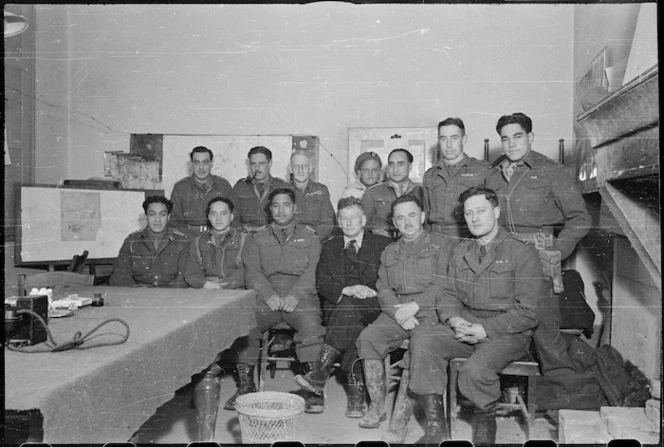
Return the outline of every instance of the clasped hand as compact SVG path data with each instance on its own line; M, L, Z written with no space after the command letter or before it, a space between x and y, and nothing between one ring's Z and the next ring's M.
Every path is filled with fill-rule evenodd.
M397 309L394 315L396 322L405 330L411 330L415 328L419 323L419 322L415 316L419 310L419 305L415 301L411 301L411 302L403 304L398 304L393 306Z
M352 286L346 286L342 291L343 295L351 296L360 299L364 299L373 297L377 296L377 292L374 290L364 285L359 284Z
M294 311L298 304L298 300L292 295L287 295L282 298L277 295L273 295L265 301L266 303L272 311L277 311L282 310L285 312L289 313Z
M470 344L475 344L487 337L486 331L482 325L478 323L471 323L463 318L461 317L452 317L447 320L448 324L453 330L455 333L454 338L462 342Z

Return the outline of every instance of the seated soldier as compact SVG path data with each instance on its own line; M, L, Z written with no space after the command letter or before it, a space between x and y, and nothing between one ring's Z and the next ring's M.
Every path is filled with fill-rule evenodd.
M364 152L357 157L354 168L354 171L358 179L350 183L345 189L341 198L354 197L360 199L369 187L380 183L382 176L382 162L378 154L374 152Z
M298 375L295 379L296 383L303 388L321 395L332 366L336 359L342 355L341 368L345 375L348 398L346 416L350 418L361 418L364 414L365 389L363 375L355 346L355 342L361 331L378 317L380 310L375 290L381 253L392 240L381 235L375 235L365 230L366 220L360 199L351 197L339 200L338 207L338 222L343 234L335 234L323 243L321 256L316 273L316 285L324 306L323 312L326 323L326 331L325 342L313 369L306 375Z
M537 320L537 306L548 294L537 252L534 248L509 235L498 223L500 212L497 195L493 190L474 186L461 194L460 199L464 206L464 216L473 238L465 239L454 249L449 263L448 276L437 299L437 312L441 323L432 325L426 333L412 334L410 352L421 353L417 361L413 355L410 365L411 379L408 389L419 398L427 418L426 434L417 443L436 444L450 437L445 422L442 398L447 386L447 370L449 360L458 357L468 358L458 374L458 389L472 404L472 440L475 445L494 445L496 430L495 407L502 394L498 373L512 362L520 360L527 352Z
M321 241L327 238L334 227L335 221L335 214L334 209L331 203L328 188L323 184L313 181L310 177L312 167L310 155L305 150L297 150L292 153L290 161L290 165L292 176L291 186L295 193L296 199L296 218L299 223L315 228Z
M238 229L230 227L233 217L234 206L230 198L218 197L208 201L206 215L207 213L210 228L207 233L195 238L191 245L187 282L194 287L203 287L207 289L243 289L245 285L245 271L243 262L241 257L247 233L241 233ZM243 353L248 343L248 337L239 337L227 352L236 360L235 375L238 385L236 393L226 401L224 408L228 410L235 410L235 401L238 396L257 391L253 378L253 366L242 361Z
M280 322L285 322L296 330L294 340L297 357L305 373L317 359L326 329L322 326L320 304L315 285L315 273L322 246L314 229L298 223L294 217L296 209L294 191L289 188L277 188L271 192L267 200L272 222L248 237L243 254L246 272L245 276L247 288L256 290L256 302L255 306L257 326L249 335L250 343L244 354L243 363L255 364L258 355L260 341L263 333ZM322 396L307 392L305 399L305 411L310 412L320 408L324 404Z
M185 234L169 226L170 215L173 205L171 201L162 196L150 196L142 204L147 220L147 225L145 229L134 232L125 239L114 265L113 272L109 280L110 286L150 286L186 288L187 284L185 279L189 256L189 239Z
M437 321L435 306L435 297L439 293L443 278L446 272L448 259L454 242L446 236L427 232L423 228L425 217L420 200L415 196L404 195L391 204L394 224L402 235L399 240L389 245L382 253L376 286L378 300L382 311L376 320L362 331L356 343L359 356L363 361L366 385L370 400L369 408L358 426L365 428L377 428L386 417L383 408L386 396L386 373L383 360L392 351L400 347L403 342ZM410 349L412 362L417 362L420 352Z
M245 273L241 255L246 236L237 229L230 226L233 218L234 204L229 198L219 197L210 200L207 205L206 212L209 223L209 230L201 236L196 237L191 245L188 273L186 281L196 288L216 289L220 288L229 289L245 288Z
M389 237L395 240L398 234L391 218L391 205L395 199L405 195L416 197L421 203L423 199L423 191L422 186L411 181L409 175L412 167L413 157L409 151L399 148L392 151L388 157L387 182L370 187L363 196L362 200L367 218L369 229L374 233Z

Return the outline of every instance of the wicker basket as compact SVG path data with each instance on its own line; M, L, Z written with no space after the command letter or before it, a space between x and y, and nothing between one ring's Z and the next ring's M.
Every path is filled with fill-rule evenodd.
M305 403L303 398L294 394L272 391L251 393L239 396L236 401L235 408L239 415L243 443L270 443L279 441L290 440L294 430L295 422L304 409Z

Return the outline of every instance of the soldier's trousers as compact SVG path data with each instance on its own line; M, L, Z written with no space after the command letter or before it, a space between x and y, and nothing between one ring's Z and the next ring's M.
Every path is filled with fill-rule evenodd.
M571 358L568 353L568 348L567 343L560 331L560 325L561 321L559 305L559 295L556 295L551 288L550 297L545 297L540 300L537 312L537 316L539 324L534 331L533 338L541 370L543 375L553 376L576 373Z
M358 337L364 328L375 320L381 312L380 307L376 298L360 299L344 295L339 303L334 307L330 309L326 327L325 344L332 346L342 352L341 367L343 371L350 372L353 363L358 357L355 343Z
M434 394L443 395L447 389L449 361L454 358L468 358L459 371L458 380L459 391L477 407L483 410L490 410L501 397L500 383L498 373L513 361L520 360L527 352L531 337L521 334L506 334L493 339L486 338L474 345L461 342L453 338L454 331L446 325L437 322L425 325L426 329L413 334L410 343L410 391L417 395Z
M400 327L392 317L385 313L381 312L377 319L363 330L356 341L356 347L360 358L372 360L382 360L391 352L399 348L405 340L411 338L412 334L417 331L422 330L423 324L418 325L411 331L407 331Z
M313 362L317 360L326 330L322 325L320 308L317 297L310 297L302 299L294 311L289 313L282 311L272 311L264 302L256 303L255 308L257 327L251 331L247 338L247 344L238 354L238 362L252 364L257 362L263 333L280 322L284 322L291 326L296 331L294 338L296 355L300 362Z

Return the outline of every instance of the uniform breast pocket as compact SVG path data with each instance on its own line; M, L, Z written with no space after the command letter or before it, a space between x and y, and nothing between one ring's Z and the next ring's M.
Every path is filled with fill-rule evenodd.
M135 255L131 257L131 263L134 274L140 275L145 274L150 270L152 262L151 258L149 257Z
M435 212L444 209L446 201L448 201L454 196L456 192L453 188L449 188L449 186L441 183L436 185L429 189L431 210Z
M443 272L437 272L437 259L436 255L440 247L433 246L422 251L412 258L413 270L412 268L413 279L420 283L424 280L429 280L433 281L435 275L439 275Z
M289 248L288 252L289 259L293 264L296 273L301 273L309 267L309 254L312 241L304 239L300 240L293 241L289 244Z
M511 306L514 301L514 288L516 279L515 276L515 266L510 263L494 263L489 272L488 291L491 296L490 305L497 310L504 309Z
M190 192L185 194L183 198L184 204L184 212L185 216L189 217L194 209L197 209L196 203L199 202L199 197L196 193Z
M536 180L532 179L526 183L525 192L528 197L533 200L543 200L552 197L552 191L549 183L538 179Z

